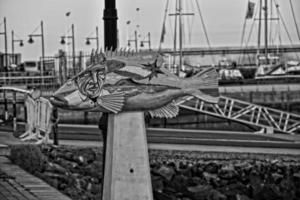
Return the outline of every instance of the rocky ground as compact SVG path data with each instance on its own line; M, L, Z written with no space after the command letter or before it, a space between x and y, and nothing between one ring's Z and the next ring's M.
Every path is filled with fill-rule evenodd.
M275 200L284 199L293 200L300 199L300 156L269 155L218 153L170 151L160 151L154 150L149 152L153 191L155 200L221 200L225 199L242 200L254 199L263 200ZM102 177L102 152L100 148L82 148L66 146L42 146L38 147L29 145L22 145L12 147L11 160L28 171L41 178L73 199L100 199L101 193Z

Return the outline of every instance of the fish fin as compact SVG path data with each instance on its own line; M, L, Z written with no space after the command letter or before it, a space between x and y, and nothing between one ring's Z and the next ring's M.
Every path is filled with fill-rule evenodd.
M219 97L218 99L219 94L218 83L218 74L215 69L215 68L211 67L202 70L192 77L185 79L185 82L182 88L188 91L189 94L210 103L218 103Z
M208 94L206 94L199 90L195 90L189 94L204 101L210 103L217 104L219 101L219 97L217 96L212 96Z
M114 93L98 97L97 100L98 105L99 105L108 110L116 114L117 113L121 111L123 107L125 98L124 97L124 93L118 92L119 93Z
M172 118L178 115L179 109L177 105L174 105L176 104L172 102L172 103L166 105L160 108L154 110L150 110L148 111L151 116L151 117L168 118Z

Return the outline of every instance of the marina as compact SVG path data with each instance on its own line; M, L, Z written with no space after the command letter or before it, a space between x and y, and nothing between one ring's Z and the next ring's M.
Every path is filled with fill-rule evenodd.
M84 2L39 2L35 0L28 1L29 8L23 12L15 11L26 4L0 0L0 199L22 199L143 200L238 200L299 199L300 139L300 3L294 0L247 0L236 2L232 0L188 0L140 1L132 0L120 1L112 0Z

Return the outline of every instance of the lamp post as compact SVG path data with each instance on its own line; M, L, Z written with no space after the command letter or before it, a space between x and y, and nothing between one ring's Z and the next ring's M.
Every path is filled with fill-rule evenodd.
M75 76L76 72L75 65L76 65L75 58L75 43L74 28L74 24L72 24L71 27L71 36L65 35L67 36L61 36L61 42L60 42L63 46L66 42L65 41L66 37L67 39L70 38L72 42L72 58L73 72Z
M96 49L99 50L99 41L98 30L98 26L96 26L96 37L87 37L86 40L86 45L90 45L90 40L96 40Z
M7 45L7 35L6 22L6 18L5 16L3 21L4 25L4 32L0 32L0 35L4 35L5 47L5 63L4 70L7 71L8 71L8 60Z
M29 37L28 43L32 44L33 43L34 43L33 37L41 37L42 54L42 60L41 64L42 64L41 68L42 84L44 83L44 77L43 79L44 71L44 60L45 56L44 43L44 35L43 22L42 20L40 24L41 30L41 34L30 34L28 35Z
M143 47L144 47L144 43L148 43L149 51L151 50L151 36L149 31L147 35L148 39L147 40L143 40L140 42L140 46Z
M138 51L138 42L137 35L137 31L134 32L135 37L136 38L132 40L128 39L127 43L128 41L128 46L130 46L132 41L133 42L135 43L135 48L137 53Z
M15 42L19 42L19 46L21 47L25 44L23 44L23 40L18 39L20 40L18 40L14 39L14 32L13 29L11 33L12 35L12 49L13 63L16 64L16 62L14 52L14 44Z

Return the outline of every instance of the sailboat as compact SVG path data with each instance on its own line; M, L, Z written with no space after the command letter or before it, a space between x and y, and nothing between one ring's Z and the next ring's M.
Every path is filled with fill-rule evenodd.
M167 0L166 3L163 23L160 42L159 45L160 50L163 42L164 43L166 31L166 20L167 16L174 17L174 24L173 47L173 55L168 55L167 59L169 63L167 67L177 75L181 77L186 77L195 73L200 70L200 64L197 66L192 65L187 58L184 58L183 53L183 46L184 26L185 28L183 17L190 16L195 16L195 13L191 12L183 12L183 5L182 0L175 0L175 10L173 13L169 13L169 0ZM204 21L202 15L199 3L197 0L194 0L194 5L189 7L193 7L197 8L198 14L199 15L202 27L208 47L211 48L210 43ZM192 4L192 0L183 2Z
M272 33L268 23L270 21L276 20L278 27L277 33L279 42L281 43L281 39L279 27L280 21L281 20L290 41L292 44L291 38L281 14L279 8L279 6L276 1L272 0L268 1L269 0L264 0L264 7L262 7L262 0L259 0L259 16L258 20L259 20L258 34L257 57L257 69L255 75L255 79L263 79L289 77L293 78L298 77L300 78L300 62L298 61L285 61L280 53L278 48L277 52L273 53L270 53L268 47L269 43L268 43ZM262 21L264 21L264 50L263 55L260 48L261 36L261 29ZM299 41L300 39L299 32L295 18L294 17L295 23L296 29L298 33ZM277 16L273 17L273 9L275 6ZM291 0L290 1L291 7L293 15L294 16L294 12ZM262 18L262 10L264 10L264 18ZM269 27L270 31L267 31ZM300 60L298 56L297 54L298 60Z

